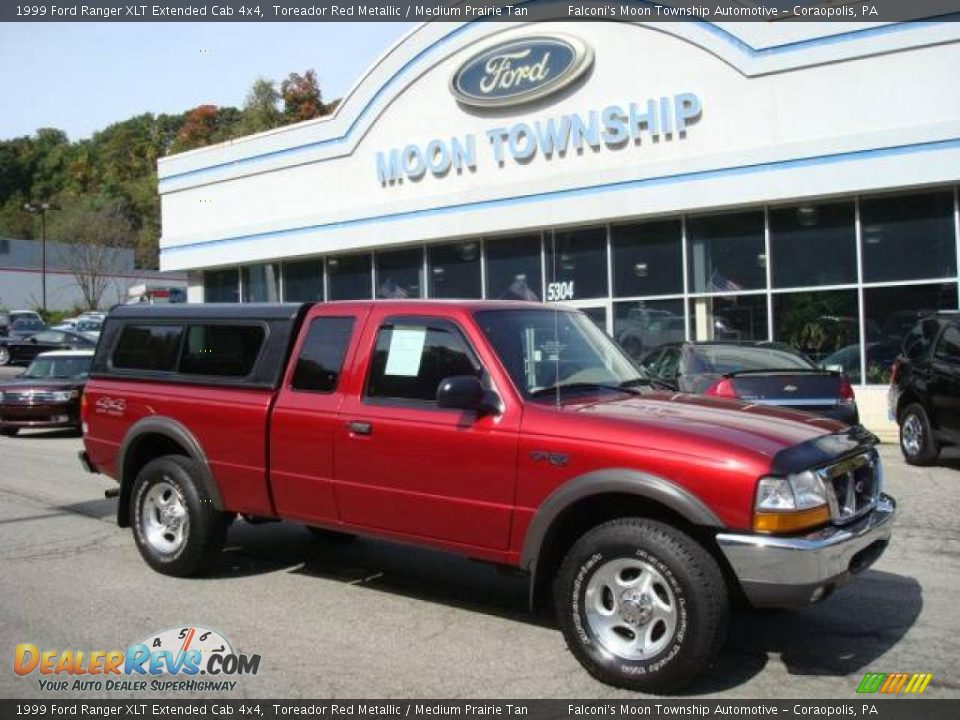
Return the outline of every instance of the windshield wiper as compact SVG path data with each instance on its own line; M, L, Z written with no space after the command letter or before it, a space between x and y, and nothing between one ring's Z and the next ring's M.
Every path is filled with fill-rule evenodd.
M540 397L568 390L605 390L633 395L640 394L640 391L632 385L638 380L646 380L642 378L637 378L618 385L601 383L583 382L579 382L563 383L545 387L531 392L531 396L536 397Z

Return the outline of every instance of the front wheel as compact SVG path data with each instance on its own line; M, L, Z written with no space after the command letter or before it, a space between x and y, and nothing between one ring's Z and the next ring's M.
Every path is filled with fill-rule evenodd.
M912 403L904 409L900 417L900 444L902 452L907 463L915 465L927 465L934 462L938 458L939 451L929 418L923 406L918 403Z
M131 495L134 540L144 560L155 570L164 574L181 577L196 575L208 569L216 560L223 545L230 517L215 508L200 479L202 468L195 462L183 456L165 456L148 462L136 477Z
M5 366L9 364L10 360L10 354L9 349L5 346L0 346L0 366Z
M19 428L15 427L10 427L6 428L0 428L0 436L11 437L15 437L19 432Z
M665 523L639 518L626 518L608 522L589 531L574 544L562 564L553 588L559 623L571 652L592 676L604 683L636 691L663 693L676 690L688 683L710 663L722 646L729 620L729 604L726 586L717 562L695 540Z

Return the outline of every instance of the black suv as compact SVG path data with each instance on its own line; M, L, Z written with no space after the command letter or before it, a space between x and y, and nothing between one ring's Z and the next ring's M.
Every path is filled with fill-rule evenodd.
M900 446L907 462L916 466L935 462L942 444L960 444L960 312L939 312L920 320L905 337L901 352L893 366L888 402L891 417L896 419L900 427Z

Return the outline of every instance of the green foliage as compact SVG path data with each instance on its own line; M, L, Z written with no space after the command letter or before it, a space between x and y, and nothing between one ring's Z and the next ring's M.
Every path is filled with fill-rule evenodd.
M328 114L336 107L336 101L324 106L313 69L302 75L292 72L282 84L282 97L272 80L260 78L252 84L243 109L202 105L177 115L145 113L110 125L87 139L71 142L62 130L41 127L34 135L0 141L0 236L31 239L40 237L40 219L23 211L23 204L29 201L51 201L67 209L48 213L48 231L56 226L59 240L88 242L90 232L80 232L77 214L94 213L97 231L110 231L115 238L121 225L124 247L136 248L139 267L156 268L161 227L156 168L158 158Z

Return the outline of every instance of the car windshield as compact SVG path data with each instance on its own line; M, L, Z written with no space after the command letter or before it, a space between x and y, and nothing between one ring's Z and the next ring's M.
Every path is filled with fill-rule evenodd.
M82 378L88 374L92 359L90 356L64 356L60 357L39 357L35 359L21 377L34 379L57 378Z
M12 325L13 330L18 331L41 330L45 327L40 320L23 318L15 321Z
M709 367L708 372L723 374L742 372L774 370L812 370L816 367L803 356L787 350L775 347L726 345L700 345L695 349Z
M549 397L550 393L579 389L608 389L625 391L632 386L649 382L644 374L629 359L620 348L582 313L563 310L535 309L486 310L475 313L478 323L497 353L517 387L528 397Z

